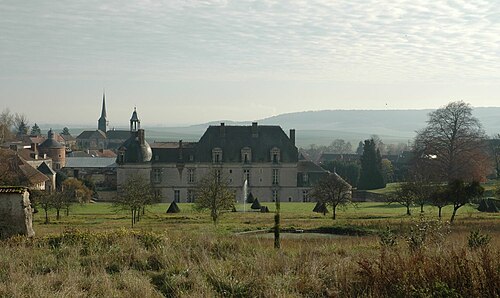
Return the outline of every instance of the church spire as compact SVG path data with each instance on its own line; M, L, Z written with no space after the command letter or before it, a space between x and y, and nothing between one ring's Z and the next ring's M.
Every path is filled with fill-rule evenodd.
M100 119L99 117L98 124L98 130L100 130L105 133L107 132L107 126L108 122L107 121L107 117L105 101L105 92L103 91L102 109Z
M106 110L105 99L105 93L103 90L103 94L102 107L101 117L106 118L107 116Z

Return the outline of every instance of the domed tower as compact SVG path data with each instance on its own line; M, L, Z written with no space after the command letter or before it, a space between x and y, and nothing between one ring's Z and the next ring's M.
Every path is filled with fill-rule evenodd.
M131 176L138 175L145 177L146 181L150 181L152 152L150 145L145 141L145 133L143 129L140 129L140 122L135 107L130 120L130 137L119 147L116 161L118 165L117 174L117 183L119 189Z
M53 164L52 165L53 170L59 170L65 166L65 146L61 144L55 140L53 132L51 128L48 132L48 138L38 146L39 153L45 154L52 159Z

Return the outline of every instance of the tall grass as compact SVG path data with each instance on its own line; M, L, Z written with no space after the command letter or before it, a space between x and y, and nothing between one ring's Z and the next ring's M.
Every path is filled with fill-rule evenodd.
M215 296L240 297L447 297L498 297L500 293L500 255L498 239L493 239L489 244L479 248L470 249L467 244L467 236L462 234L452 234L421 246L418 250L411 250L404 240L391 247L381 247L377 236L353 237L349 236L333 239L282 239L282 250L273 250L273 239L254 238L211 233L170 232L164 233L121 230L110 232L84 232L72 230L35 239L13 238L0 244L0 297L211 297Z

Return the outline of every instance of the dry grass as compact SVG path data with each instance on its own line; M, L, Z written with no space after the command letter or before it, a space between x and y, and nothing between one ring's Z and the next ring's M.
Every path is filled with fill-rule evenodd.
M488 246L471 250L467 245L468 232L456 228L449 234L428 229L426 241L417 249L410 250L405 240L411 235L406 232L397 237L398 245L390 247L381 247L378 236L294 239L283 239L281 252L273 249L273 240L221 234L214 230L202 232L172 231L166 233L120 230L109 232L83 232L74 230L33 239L15 238L3 242L0 248L0 297L211 297L215 296L236 297L461 297L498 297L500 293L500 254L498 237L494 237Z

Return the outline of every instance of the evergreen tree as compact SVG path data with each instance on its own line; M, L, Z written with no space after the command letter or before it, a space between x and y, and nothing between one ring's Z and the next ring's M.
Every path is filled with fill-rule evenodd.
M61 133L63 135L70 135L70 133L68 127L64 127Z
M360 141L358 145L358 148L356 150L356 154L358 155L362 155L364 150L364 145L362 141Z
M38 126L36 122L32 127L31 130L30 135L35 136L40 136L41 134L41 130L39 126Z
M386 184L382 172L382 159L379 151L376 147L374 139L365 140L363 150L363 154L361 157L361 169L360 178L358 184L358 189L366 190L373 189L384 188Z

